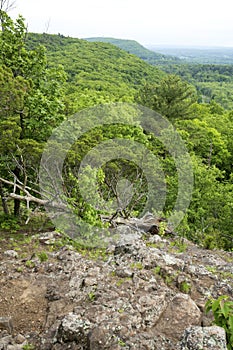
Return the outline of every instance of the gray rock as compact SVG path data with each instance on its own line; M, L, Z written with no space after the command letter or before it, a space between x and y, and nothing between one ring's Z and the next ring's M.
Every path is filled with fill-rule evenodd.
M51 231L53 232L46 232L41 234L39 238L39 241L42 243L47 245L51 245L55 243L56 239L60 238L61 236L61 234L55 231Z
M89 321L83 319L79 316L74 314L75 313L70 313L66 316L65 316L61 322L58 332L58 341L66 343L67 342L75 342L79 344L84 343L86 343L86 338L89 331L91 325Z
M141 238L142 234L135 229L125 225L121 225L116 228L115 232L118 239L116 242L116 245L124 245L128 244L132 245L134 244Z
M13 337L8 335L3 337L0 339L0 350L5 350L7 345L12 343L13 341Z
M102 349L111 350L118 350L122 349L121 345L125 344L121 337L116 335L116 331L116 327L113 322L106 322L97 327L96 327L88 334L87 349L90 350L104 350ZM117 330L119 332L120 329Z
M6 250L4 253L4 255L12 258L18 258L18 253L14 250Z
M18 334L15 338L16 339L14 339L17 344L21 344L25 342L26 340L26 339L22 334Z
M13 325L11 317L0 317L0 329L8 331L11 334L13 331Z
M6 350L22 350L24 345L12 344L13 345L9 344L6 348Z
M116 276L120 277L121 278L125 278L129 277L128 278L133 276L133 271L130 269L126 267L127 268L117 268L115 271Z
M180 350L227 350L225 329L217 326L207 327L197 327L191 326L185 330L180 346Z
M219 295L228 295L233 300L233 271L232 267L233 253L204 250L187 241L184 242L173 238L147 234L142 237L140 232L124 224L119 224L117 228L118 235L117 240L111 244L111 249L100 251L78 252L66 245L51 254L49 262L38 264L38 269L25 269L25 262L20 259L16 260L4 254L4 250L0 250L0 263L1 288L0 303L2 316L12 315L15 329L22 334L14 338L9 335L12 330L9 318L2 318L2 326L0 323L0 350L19 350L26 342L34 344L36 350L116 350L121 348L139 350L195 350L205 349L226 350L224 336L210 328L201 328L200 325L210 327L214 316L210 313L204 316L204 307L208 297L218 298ZM40 244L44 245L47 240L51 242L57 237L57 233L47 233L40 236Z

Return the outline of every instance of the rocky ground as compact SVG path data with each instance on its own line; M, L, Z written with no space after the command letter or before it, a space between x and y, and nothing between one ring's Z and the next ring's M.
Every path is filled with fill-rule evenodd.
M87 350L117 349L199 350L210 349L221 350L226 349L225 334L222 328L212 326L212 315L205 315L204 306L210 296L216 298L221 295L233 296L233 254L221 251L209 251L196 246L190 242L173 236L145 235L123 225L118 227L119 238L117 242L109 244L106 251L79 251L69 244L65 244L60 234L53 232L44 233L39 235L28 235L22 234L19 238L2 234L0 252L0 350L64 350L68 349Z

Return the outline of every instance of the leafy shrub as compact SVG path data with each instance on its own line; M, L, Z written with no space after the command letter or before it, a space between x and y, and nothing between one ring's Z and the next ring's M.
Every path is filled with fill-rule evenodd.
M233 348L233 302L229 301L229 297L225 295L224 295L222 296L221 296L217 299L209 299L206 304L205 307L206 312L212 311L214 316L214 322L216 325L221 327L225 329L226 333L227 342L227 346L228 350L232 350Z
M1 216L0 214L0 230L9 231L11 231L13 233L19 230L20 226L17 218L13 216L7 215L2 214Z

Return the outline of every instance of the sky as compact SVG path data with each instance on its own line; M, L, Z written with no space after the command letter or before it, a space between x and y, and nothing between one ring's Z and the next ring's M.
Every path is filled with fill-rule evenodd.
M71 0L60 1L54 0L16 0L16 8L9 13L15 19L19 13L24 16L30 32L61 34L78 38L97 37L97 36L110 37L125 39L132 39L137 41L144 45L177 46L226 46L233 47L233 0L175 0Z

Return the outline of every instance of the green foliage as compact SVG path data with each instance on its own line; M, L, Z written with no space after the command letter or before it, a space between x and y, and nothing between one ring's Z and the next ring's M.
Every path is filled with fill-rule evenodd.
M184 242L182 238L183 237L180 237L178 238L174 241L170 243L170 246L173 247L177 248L179 253L182 253L186 251L187 249L187 244L185 243Z
M133 213L140 212L147 199L148 190L146 178L143 172L143 166L148 168L157 180L156 184L161 184L162 189L163 182L158 173L156 165L152 158L147 157L145 162L145 153L136 152L140 144L149 146L149 138L141 127L127 125L127 120L135 114L134 108L121 107L120 113L125 117L126 125L118 124L113 124L105 126L101 128L95 128L79 138L69 151L66 160L64 167L64 178L70 205L75 208L75 212L89 224L97 226L101 224L100 217L101 214L110 215L114 215L118 209L125 218ZM91 154L91 158L97 164L104 164L97 170L90 165L80 172L79 167L82 159L89 151ZM116 154L116 143L107 141L117 138L119 140ZM156 195L156 186L151 189L152 194ZM84 122L89 123L88 115L84 117ZM125 147L125 140L133 141ZM117 118L117 114L112 117L113 121ZM74 175L79 172L79 179ZM79 187L80 182L82 187L82 192ZM111 108L109 108L109 115L111 115ZM102 143L100 148L95 147ZM123 154L120 158L118 154ZM123 158L126 153L126 159ZM80 121L79 126L82 126Z
M206 269L210 272L214 274L218 273L217 272L217 271L216 267L210 266L206 266Z
M160 266L156 266L153 270L154 274L156 275L160 275L161 269L161 267Z
M182 135L185 140L186 138L190 152L194 152L196 156L199 156L205 164L209 165L209 166L213 164L219 168L222 169L226 168L228 163L231 156L230 152L228 150L228 145L226 140L224 136L210 124L210 121L197 119L187 120L177 122L176 125L182 129ZM188 132L185 136L184 131Z
M175 277L171 275L167 275L163 276L164 280L167 285L167 286L171 286L173 283L175 279Z
M44 45L47 50L48 63L50 67L56 67L60 64L62 64L68 76L68 80L69 84L66 84L66 104L67 114L71 114L86 107L92 106L98 104L113 102L132 102L135 94L139 86L142 86L144 81L154 82L158 82L165 73L152 66L116 47L107 43L94 43L83 40L61 36L45 34L34 34L30 33L27 38L27 44L30 49L36 48L39 43Z
M160 222L159 227L159 235L163 237L165 234L165 232L167 228L167 223L165 222Z
M233 89L232 68L232 64L188 64L169 65L162 67L166 72L179 75L184 79L195 86L197 90L198 94L198 102L207 102L214 101L220 104L224 108L229 109L229 110L233 108L233 102L232 93Z
M33 344L28 343L28 344L23 345L22 349L25 350L34 350L35 348Z
M44 46L39 45L32 50L28 50L25 43L27 30L24 20L20 15L14 22L5 12L1 11L2 31L0 35L0 87L1 91L0 112L0 150L3 157L0 163L0 177L12 182L16 180L24 186L28 186L28 183L32 184L37 183L37 173L39 165L39 161L44 143L50 135L52 131L64 118L64 110L65 106L62 100L64 90L63 87L66 77L62 67L58 66L52 69L47 69L47 63ZM20 200L14 199L14 215L20 216ZM10 192L9 187L2 183L1 197ZM9 210L5 201L4 211L7 214ZM23 194L18 187L16 192L19 196ZM36 184L33 190L38 192L38 185Z
M191 287L189 283L185 281L184 281L180 284L179 288L182 293L189 294L191 290Z
M1 214L0 217L0 230L12 232L12 233L17 231L20 227L20 225L17 218L12 215L12 216Z
M123 308L119 308L121 309L118 309L118 311L120 314L124 313L125 310Z
M125 51L135 55L147 62L153 65L166 65L170 63L177 63L180 61L177 57L173 56L165 55L150 50L144 47L140 44L137 42L133 40L128 40L111 38L101 37L95 37L93 38L88 38L84 39L90 42L98 42L109 43L118 47Z
M160 68L168 73L178 75L183 79L195 86L198 92L198 96L199 102L204 102L215 101L225 108L228 109L233 109L233 89L232 70L233 54L231 48L225 48L214 50L177 49L163 48L162 52L166 54L160 53L158 48L155 49L159 52L150 51L138 43L132 40L125 40L110 38L89 38L85 40L93 42L107 42L119 47L122 49L135 55L147 62ZM178 58L182 56L182 60Z
M132 263L130 266L131 268L141 270L143 269L143 264L140 262L134 262L136 263Z
M126 345L126 343L121 339L118 340L118 345L122 346L120 347L125 347Z
M212 311L214 316L214 323L219 326L224 328L226 332L227 342L227 346L228 350L232 350L233 348L233 302L229 300L229 297L225 295L221 295L218 299L209 299L206 303L205 308L206 312Z
M139 103L152 109L171 120L182 119L190 115L190 108L196 100L196 92L193 86L182 80L176 75L168 75L161 80L159 84L147 84L141 89L139 94L136 99Z
M3 29L0 36L0 62L2 66L0 73L0 85L2 79L7 80L4 84L4 93L5 97L2 101L3 107L0 106L0 117L18 116L21 129L20 137L38 139L38 141L45 140L48 136L51 129L58 124L55 123L60 122L64 107L61 100L62 89L61 84L64 84L66 77L62 68L59 65L55 68L48 70L44 46L38 45L32 51L26 48L25 40L27 31L23 18L21 16L14 22L6 13L2 12L3 21L2 22Z
M131 277L127 277L119 279L116 283L117 287L119 287L123 284L128 281L131 281Z
M96 298L95 292L93 291L92 291L88 293L88 297L89 301L93 302Z
M23 267L19 267L15 270L20 273L24 271Z
M41 252L37 254L40 261L40 262L44 262L48 260L48 256L46 252L44 251Z
M35 264L32 260L27 260L25 264L27 266L25 267L32 268L36 265Z
M146 242L146 246L149 247L157 249L163 249L166 245L166 243L164 242L160 242L156 243Z
M193 240L197 243L202 244L207 248L215 248L232 249L231 223L232 221L232 183L225 180L221 171L217 168L215 166L211 167L201 164L200 159L195 158L193 163L194 165L195 185L193 193L192 201L188 210L188 214L189 228L185 235L188 238Z

